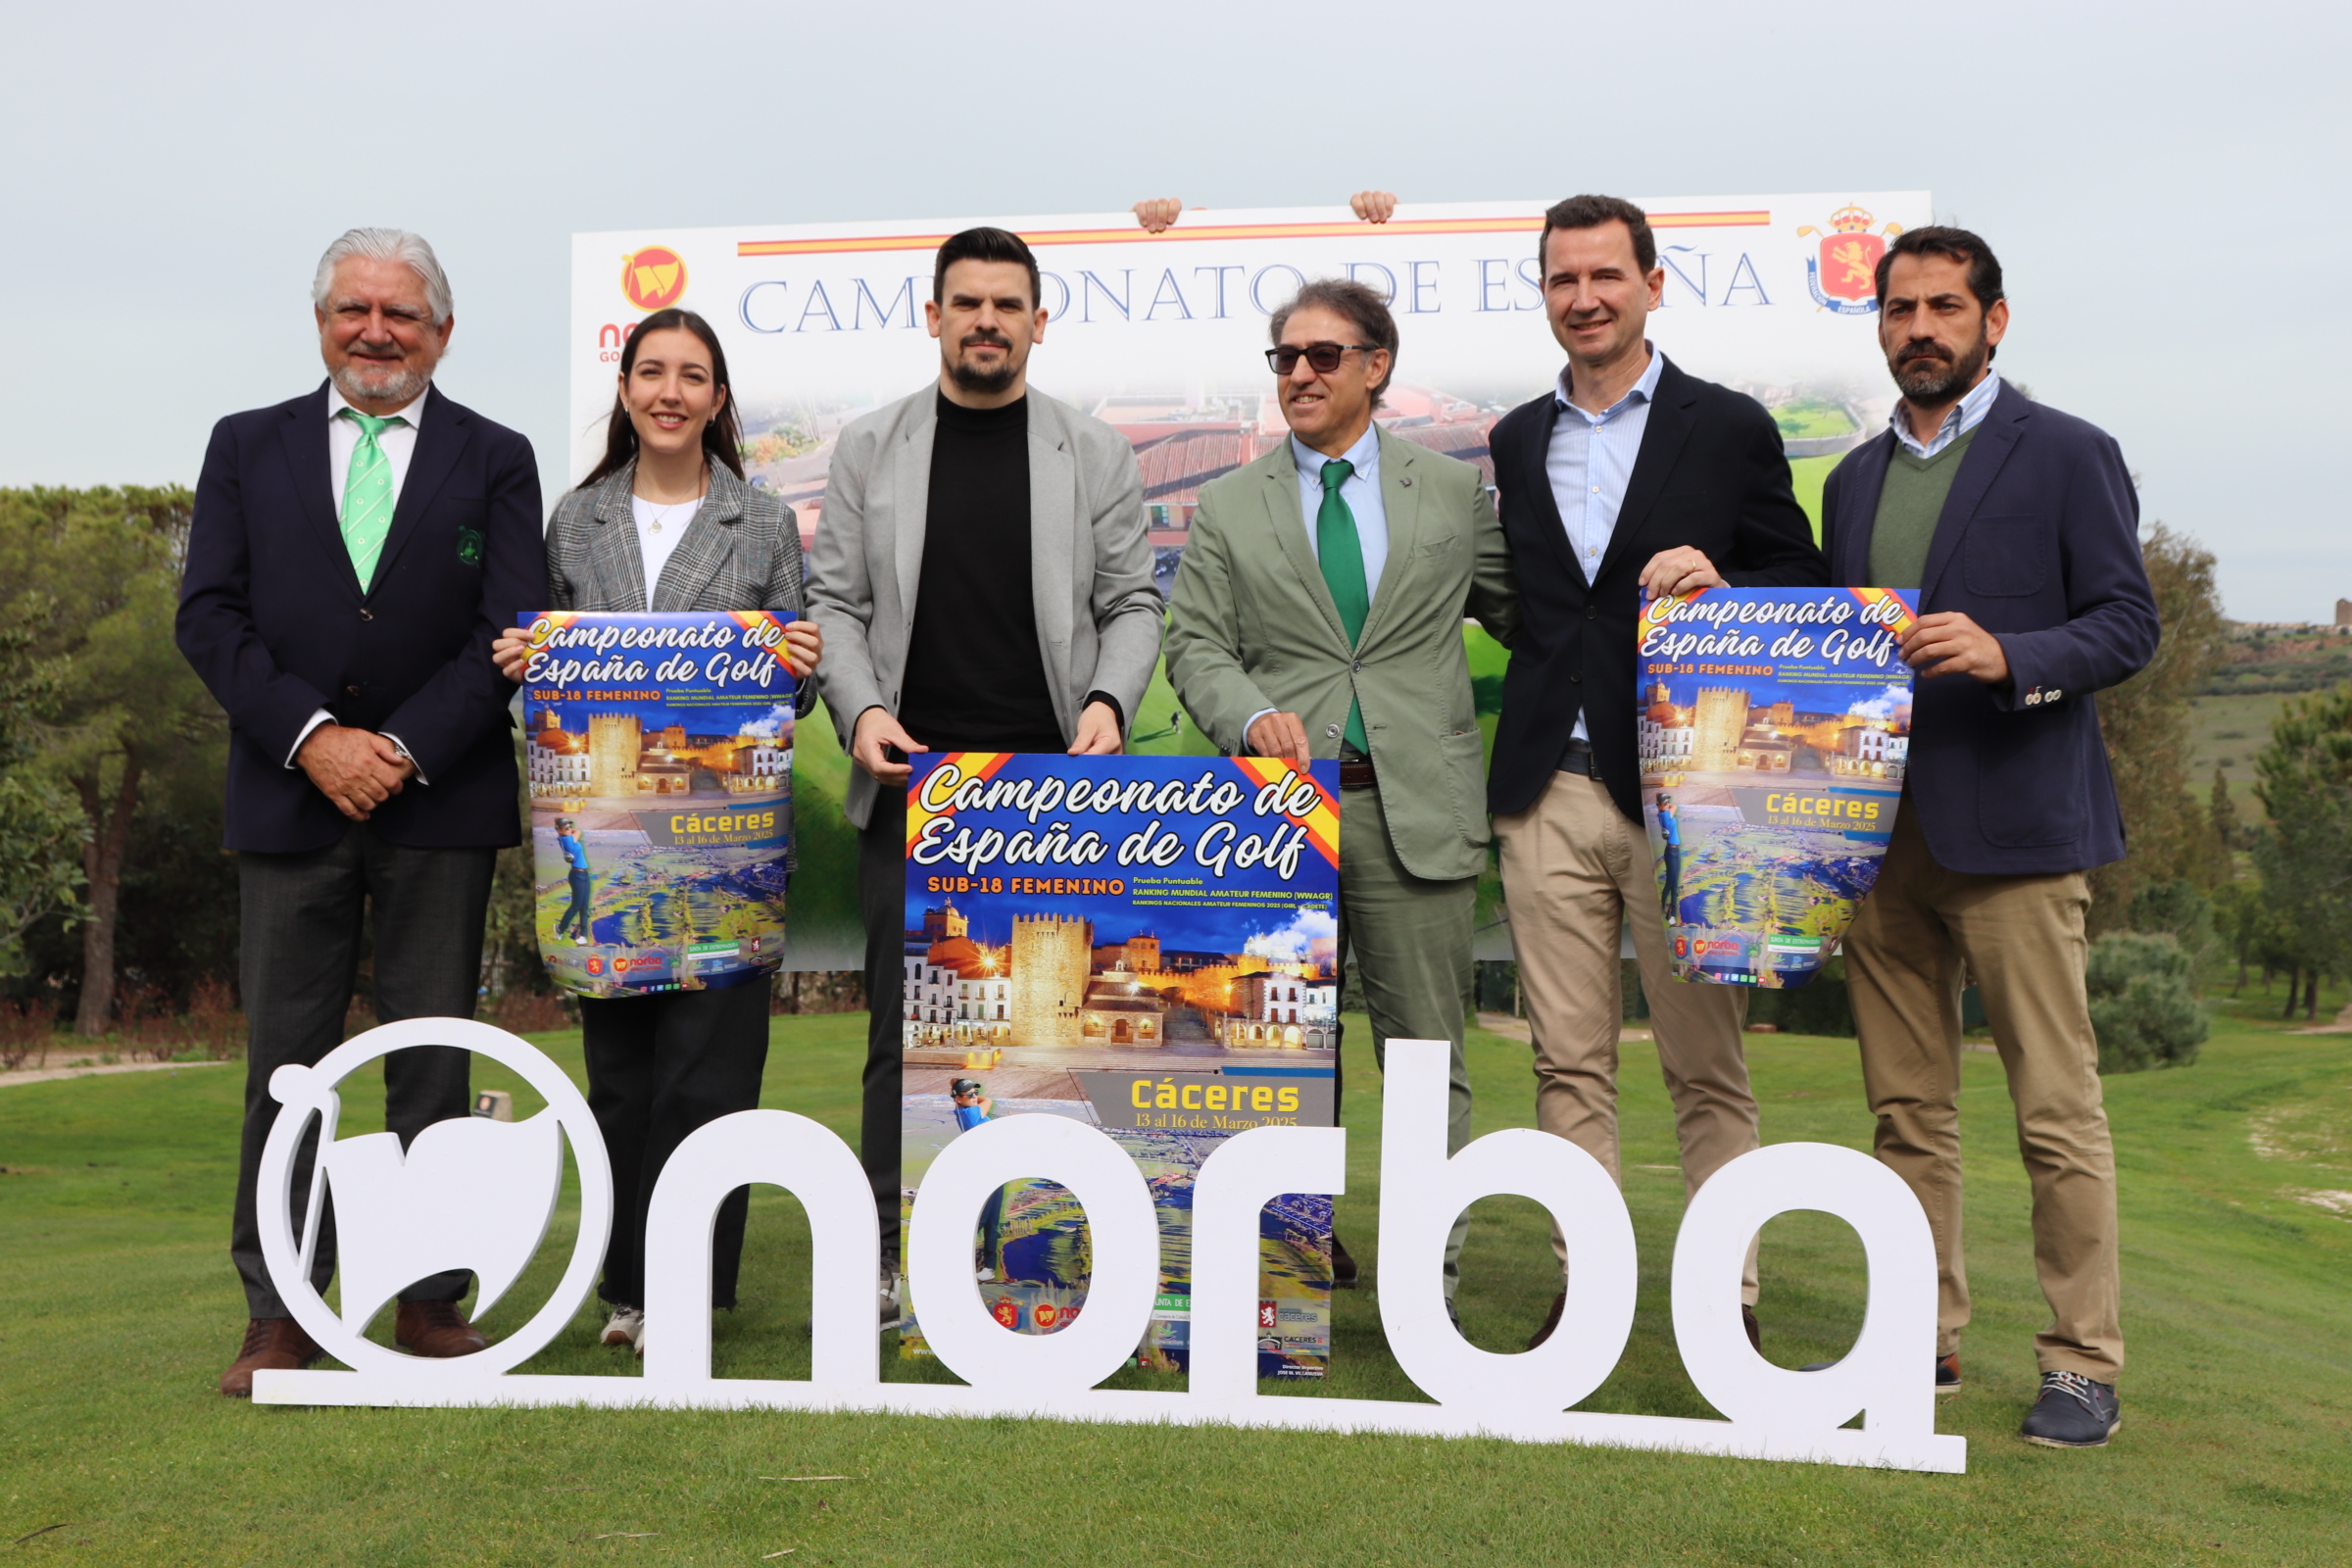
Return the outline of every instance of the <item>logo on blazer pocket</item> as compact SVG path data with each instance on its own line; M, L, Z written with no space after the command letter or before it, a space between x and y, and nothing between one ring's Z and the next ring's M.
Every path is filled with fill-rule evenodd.
M457 555L460 562L468 566L480 566L483 561L485 546L484 536L480 530L470 527L461 526L457 533Z

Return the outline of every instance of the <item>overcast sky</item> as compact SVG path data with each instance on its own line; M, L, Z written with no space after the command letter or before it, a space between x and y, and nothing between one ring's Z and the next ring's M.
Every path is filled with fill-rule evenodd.
M1158 193L1217 207L1327 204L1371 183L1428 202L1550 198L1585 189L1668 196L1930 188L1939 217L1982 231L2003 259L2015 317L2000 367L2046 401L2111 429L2143 478L2142 508L2216 551L2229 613L2250 619L2325 619L2352 589L2352 524L2330 390L2352 348L2352 24L2343 6L1572 4L436 4L10 7L0 39L0 291L20 358L0 386L0 485L193 481L216 417L295 395L321 375L306 291L319 250L353 223L406 225L428 236L452 276L459 321L440 384L535 442L552 488L563 480L567 237L577 230L1104 211Z

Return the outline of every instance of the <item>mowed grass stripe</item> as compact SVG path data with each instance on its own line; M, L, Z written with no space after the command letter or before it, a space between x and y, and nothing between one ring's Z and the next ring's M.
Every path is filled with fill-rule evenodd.
M1971 1439L1969 1475L1932 1477L1495 1443L881 1417L588 1411L361 1411L247 1408L211 1392L241 1331L243 1307L224 1254L242 1075L232 1070L69 1080L0 1095L0 1544L63 1522L13 1550L91 1563L531 1563L626 1555L641 1561L848 1563L1878 1563L2337 1562L2352 1504L2352 1222L2296 1196L2351 1186L2352 1039L2286 1036L2262 1019L2225 1011L2198 1067L2107 1081L2122 1168L2129 1356L2124 1432L2108 1450L2054 1454L2013 1436L2035 1383L2030 1339L2047 1317L2033 1279L2027 1190L1996 1058L1970 1054L1964 1110L1975 1321L1963 1349L1968 1390L1938 1404L1939 1425ZM1683 1193L1653 1053L1629 1043L1623 1067L1626 1190L1642 1251L1639 1318L1623 1363L1587 1407L1708 1417L1673 1348L1666 1283ZM1840 1222L1808 1212L1767 1227L1762 1313L1769 1355L1786 1366L1838 1354L1860 1322L1859 1244ZM757 1189L741 1308L718 1319L715 1361L722 1376L806 1376L809 1308L806 1221L788 1196ZM1475 1209L1461 1306L1472 1339L1495 1350L1523 1345L1556 1290L1545 1218L1530 1201L1492 1199ZM1750 1036L1766 1137L1869 1145L1851 1042ZM864 1019L776 1018L765 1098L854 1136ZM1358 1051L1348 1073L1351 1190L1339 1206L1341 1233L1377 1279L1378 1076ZM1271 1392L1417 1399L1384 1348L1372 1291L1338 1296L1337 1363L1328 1384ZM1482 1131L1531 1120L1527 1047L1480 1033L1471 1046ZM630 1359L593 1345L594 1301L527 1370L632 1374ZM542 1258L488 1321L510 1329L540 1302L565 1257L576 1206L568 1192ZM2296 1160L2255 1152L2255 1120L2286 1109L2299 1119ZM346 1134L380 1127L380 1086L347 1095ZM869 1311L863 1282L843 1282L828 1309ZM940 1366L885 1358L886 1377L947 1377ZM778 1488L760 1475L851 1475L851 1481ZM577 1075L576 1036L540 1042ZM480 1087L522 1087L482 1063Z

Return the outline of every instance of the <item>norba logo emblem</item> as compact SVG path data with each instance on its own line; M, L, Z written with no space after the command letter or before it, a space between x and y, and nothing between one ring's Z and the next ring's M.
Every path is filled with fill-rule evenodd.
M655 245L639 249L624 261L621 276L622 293L636 309L648 313L676 305L686 289L688 278L687 269L681 257L667 246Z
M1283 1194L1345 1194L1348 1133L1337 1127L1259 1126L1223 1139L1196 1174L1192 1206L1190 1372L1184 1385L1103 1391L1095 1386L1128 1365L1162 1297L1159 1220L1143 1170L1102 1129L1052 1114L994 1119L954 1139L922 1178L906 1231L906 1279L930 1348L961 1385L883 1383L871 1295L882 1257L868 1182L849 1145L822 1123L779 1108L734 1112L692 1133L665 1161L646 1217L645 1314L655 1325L638 1377L515 1372L574 1320L602 1263L612 1212L611 1166L585 1099L561 1067L523 1040L472 1020L426 1017L386 1025L344 1043L313 1068L279 1067L269 1088L281 1106L259 1169L263 1252L295 1319L350 1371L263 1369L254 1378L257 1404L631 1407L848 1411L1497 1438L1961 1473L1967 1440L1935 1432L1936 1255L1926 1214L1892 1170L1853 1149L1816 1144L1772 1145L1734 1159L1690 1199L1673 1247L1670 1293L1675 1348L1696 1392L1724 1420L1577 1409L1614 1372L1634 1325L1639 1266L1631 1215L1607 1171L1573 1143L1528 1127L1494 1132L1446 1153L1446 1042L1390 1040L1383 1085L1377 1312L1390 1349L1425 1401L1259 1396L1261 1209ZM809 1224L809 1376L802 1381L713 1377L710 1294L713 1223L729 1193L770 1183L799 1199ZM1742 1266L1751 1240L1778 1214L1802 1207L1842 1218L1861 1242L1868 1282L1862 1326L1844 1356L1825 1370L1784 1370L1751 1349L1740 1314ZM1482 1198L1529 1197L1549 1211L1574 1262L1556 1332L1538 1349L1499 1355L1469 1344L1450 1320L1444 1288L1445 1242L1456 1217ZM480 1278L479 1312L520 1280L550 1232L569 1146L580 1210L564 1277L532 1317L483 1351L441 1361L404 1355L365 1338L366 1324L409 1281L459 1268ZM547 1102L520 1122L463 1117L430 1125L404 1150L390 1132L337 1138L341 1081L393 1051L430 1045L471 1050L511 1071ZM1020 1303L982 1290L973 1246L981 1208L1005 1182L1030 1175L1063 1185L1084 1209L1091 1258L1084 1307L1041 1307L1025 1336ZM341 1310L309 1285L324 1192L332 1187L340 1239ZM318 1131L296 1235L296 1166L311 1127Z

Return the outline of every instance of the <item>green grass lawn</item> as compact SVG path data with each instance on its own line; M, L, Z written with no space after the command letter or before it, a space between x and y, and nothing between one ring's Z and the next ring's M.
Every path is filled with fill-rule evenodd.
M395 1564L598 1562L852 1564L1212 1563L2338 1563L2352 1535L2352 1220L2306 1195L2352 1191L2352 1037L2294 1037L2226 1002L2198 1066L2107 1081L2122 1168L2129 1367L2120 1439L2098 1452L2034 1449L2013 1436L2034 1385L2031 1336L2046 1317L2033 1279L2026 1195L1994 1056L1968 1056L1969 1251L1979 1315L1963 1350L1969 1388L1938 1405L1939 1428L1970 1439L1969 1474L1949 1477L1480 1442L887 1417L698 1412L347 1410L252 1407L212 1392L242 1329L243 1308L224 1251L242 1069L231 1065L0 1089L0 1552L28 1562ZM1671 1343L1665 1283L1682 1194L1653 1055L1634 1044L1624 1058L1627 1193L1642 1250L1640 1315L1622 1366L1586 1408L1706 1416ZM1838 1354L1860 1322L1859 1245L1840 1222L1795 1213L1768 1226L1763 1255L1765 1349L1786 1366ZM719 1320L715 1360L721 1376L805 1376L809 1300L805 1224L791 1200L764 1189L754 1210L743 1306ZM1475 1209L1461 1307L1471 1337L1497 1350L1524 1342L1554 1289L1544 1224L1531 1202L1493 1199ZM1769 1137L1867 1144L1851 1042L1756 1035L1750 1052ZM765 1099L852 1132L863 1017L777 1018ZM1416 1398L1386 1353L1370 1290L1339 1296L1335 1374L1318 1394ZM1378 1076L1362 1060L1348 1078L1352 1171L1339 1225L1376 1272ZM1482 1131L1529 1120L1526 1047L1473 1036ZM524 1370L631 1373L631 1361L592 1345L593 1310ZM490 1318L495 1331L536 1306L568 1248L568 1202L540 1268ZM355 1084L344 1131L381 1125ZM863 1282L844 1282L841 1310L868 1311ZM541 1042L576 1073L576 1039ZM886 1377L945 1376L889 1356Z

